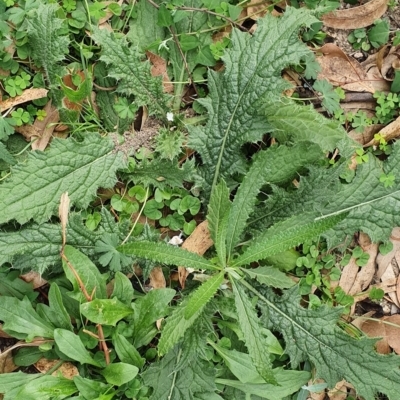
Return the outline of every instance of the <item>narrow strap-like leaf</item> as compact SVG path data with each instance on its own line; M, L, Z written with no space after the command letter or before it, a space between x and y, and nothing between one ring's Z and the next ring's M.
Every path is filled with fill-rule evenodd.
M209 270L214 270L218 268L206 259L196 254L180 248L164 243L157 243L142 241L130 243L117 247L117 250L124 254L133 255L153 261L165 264L172 264L172 265L188 267L200 270L202 269Z
M209 223L209 227L211 238L213 239L216 250L222 266L224 267L226 263L226 244L228 213L230 205L229 196L229 190L225 183L222 179L210 196L210 202L208 206L208 214L207 219Z
M207 303L214 295L222 283L224 278L224 273L222 270L219 274L215 275L209 279L198 288L194 293L194 294L188 302L186 306L184 315L185 319L190 319L196 312L204 307Z
M267 350L267 346L261 334L262 329L260 325L253 305L243 287L240 283L232 279L232 286L235 297L235 302L238 315L239 324L244 336L246 346L253 363L261 377L268 383L277 384L276 380L273 374L269 354Z
M334 226L345 218L347 214L342 214L315 221L315 214L311 213L306 213L286 220L271 227L262 234L246 249L244 253L240 256L232 263L232 267L251 264L251 263L279 253L302 243L307 240L311 240Z

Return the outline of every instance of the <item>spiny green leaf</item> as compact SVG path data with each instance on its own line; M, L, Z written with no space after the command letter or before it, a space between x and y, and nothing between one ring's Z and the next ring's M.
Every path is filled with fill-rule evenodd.
M236 194L229 214L230 228L227 233L227 248L228 258L230 258L235 245L237 244L245 228L249 216L252 211L257 200L257 196L262 186L268 183L281 183L293 177L298 169L319 159L323 154L320 148L316 145L309 143L299 143L292 147L282 146L274 146L265 151L261 151L255 155L252 166L246 174Z
M44 4L42 2L34 12L27 15L29 42L33 52L33 59L40 64L44 71L45 76L48 85L55 85L57 81L57 77L63 75L59 62L63 60L68 52L68 46L70 41L68 35L60 35L59 32L63 24L63 20L56 17L56 12L59 7L57 4Z
M222 179L212 193L208 207L208 213L207 217L210 234L215 246L220 261L223 268L226 264L226 241L228 221L228 214L230 205L229 194L229 190L225 183Z
M322 216L333 215L343 211L348 213L347 218L336 226L334 230L327 232L330 246L339 243L345 235L351 235L356 231L362 231L368 234L373 242L385 241L389 237L393 227L400 225L400 215L397 210L400 206L400 180L398 176L400 165L400 143L396 142L392 148L392 153L386 162L382 163L374 157L369 157L369 161L357 167L356 175L351 184L342 184L333 197L328 194L319 204ZM392 187L386 187L380 180L382 169L386 175L392 173L397 177Z
M54 139L49 150L45 152L37 151L30 153L27 161L23 164L15 166L12 170L12 176L0 186L0 224L14 219L23 224L31 219L44 223L51 215L56 214L62 192L68 192L71 202L79 207L86 208L96 193L98 187L111 187L116 181L115 173L117 169L123 168L125 163L121 153L112 153L113 145L112 140L104 139L96 134L87 134L83 142L79 143L72 139Z
M194 315L187 319L185 317L186 306L193 296L194 296L195 292L192 292L172 313L168 318L165 326L162 331L160 339L158 345L158 351L161 356L167 354L181 339L184 335L187 330L191 327L202 312L202 310L196 311Z
M346 217L345 213L329 217L315 221L316 213L304 213L304 214L290 218L273 226L257 237L244 252L244 253L234 260L231 266L247 265L251 263L279 253L283 251L298 245L306 240L310 240L323 233L341 221Z
M379 354L373 349L377 339L361 338L354 338L348 335L337 326L337 321L343 309L322 306L316 310L305 309L300 304L300 297L298 287L289 290L282 296L277 296L270 290L263 288L258 289L266 298L267 303L265 311L269 316L271 322L276 329L283 333L286 344L286 351L290 355L292 367L296 368L301 361L309 359L316 365L317 377L321 377L328 383L329 387L334 387L336 383L344 379L355 386L357 394L368 400L375 400L375 394L379 392L387 395L390 400L397 400L400 389L400 357L394 354L386 355Z
M316 112L312 106L305 106L297 104L286 99L282 99L279 101L267 103L266 113L268 121L274 128L271 134L281 142L292 140L296 142L305 141L315 143L324 151L333 151L338 145L339 141L344 140L348 146L355 146L356 143L349 138L345 131L337 121L323 117L320 113Z
M272 367L267 349L266 343L261 334L261 326L257 317L254 307L251 302L249 297L240 283L232 279L232 286L235 297L235 302L240 326L243 333L247 349L256 369L262 378L268 383L276 384L278 383L272 371Z
M297 10L287 7L283 17L277 18L268 14L258 21L257 30L253 36L234 30L232 34L232 49L228 50L223 58L225 69L223 73L209 72L208 80L210 93L209 98L200 101L207 109L210 117L205 128L191 128L189 132L189 146L197 151L201 155L204 166L203 173L207 184L214 188L221 177L227 178L237 172L244 172L246 168L244 159L239 148L245 143L260 140L268 127L265 117L261 114L259 104L268 97L279 97L282 91L289 86L281 79L281 70L289 64L297 64L302 57L310 52L298 39L298 30L303 25L309 25L317 20L308 12L303 9Z
M277 268L270 266L262 266L254 269L246 269L242 268L243 271L252 278L257 280L259 283L281 289L293 287L292 286L296 283L291 279L284 273Z
M42 274L49 266L61 266L60 253L62 242L60 225L57 223L48 223L40 224L32 223L16 231L11 229L4 231L0 231L0 265L8 262L12 263L13 267L20 270L31 269L36 271ZM77 213L71 213L69 217L67 228L68 236L68 243L88 256L94 261L96 260L95 247L96 241L106 232L113 234L117 233L125 235L125 227L115 222L115 219L110 220L110 214L104 207L101 212L102 220L97 230L93 231L88 230L85 225L81 215Z
M215 393L217 389L215 385L215 370L206 362L200 358L196 358L184 368L179 369L179 365L182 355L182 351L176 348L158 362L152 364L142 375L145 385L153 388L152 398L156 399L165 400L212 399L216 399L223 400Z
M169 109L167 105L169 99L163 91L162 82L160 77L156 78L151 75L149 61L143 62L142 57L139 53L137 47L133 45L129 46L124 38L117 38L114 34L102 29L94 28L92 38L96 42L102 46L102 51L101 60L110 65L109 76L119 80L117 91L129 95L134 95L137 106L147 106L151 114L156 114L165 119Z
M17 164L15 163L17 162L15 159L9 152L4 144L0 142L0 160L2 160L11 165Z
M135 183L137 184L142 183L144 187L151 185L162 190L167 187L183 187L184 182L193 182L197 180L194 160L190 160L185 162L180 166L175 162L164 160L166 159L156 158L156 159L149 161L144 160L135 167Z
M213 276L200 286L193 294L191 298L188 302L186 306L184 315L185 319L190 319L197 311L202 310L207 303L214 295L222 283L224 278L224 273L222 270L220 273Z
M124 254L134 255L152 261L179 266L189 267L197 269L216 270L216 266L206 259L196 254L180 248L164 243L157 243L141 241L130 243L117 247L117 250Z
M286 398L300 389L310 378L310 373L305 371L299 371L285 370L281 368L277 368L273 370L273 372L281 386L264 383L243 383L239 381L228 379L223 379L217 378L216 383L236 388L249 395L257 396L260 398L271 400L280 400Z

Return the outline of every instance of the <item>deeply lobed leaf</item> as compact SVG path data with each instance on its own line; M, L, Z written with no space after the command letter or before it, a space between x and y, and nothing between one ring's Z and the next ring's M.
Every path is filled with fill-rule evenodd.
M102 51L101 60L110 65L109 76L119 81L117 91L129 95L134 95L137 106L147 106L149 110L150 114L157 114L165 119L168 109L168 98L163 91L161 78L156 78L151 75L149 61L143 62L142 57L135 46L129 46L125 39L119 38L106 30L94 28L93 39L102 46Z
M223 73L209 72L208 78L210 93L209 98L200 101L208 109L209 119L205 128L191 128L189 132L189 147L193 148L201 155L204 166L203 172L207 185L214 187L217 183L220 177L228 178L237 172L244 172L246 168L244 159L240 152L240 148L244 143L260 140L268 127L266 120L260 111L261 101L267 97L279 97L281 93L288 85L281 79L281 70L290 63L298 63L302 57L310 52L298 39L298 29L303 25L308 25L317 21L311 14L303 9L297 10L287 7L283 17L277 18L267 14L264 18L259 21L255 34L250 38L247 34L234 30L232 34L232 49L227 51L223 59L225 63L225 69Z

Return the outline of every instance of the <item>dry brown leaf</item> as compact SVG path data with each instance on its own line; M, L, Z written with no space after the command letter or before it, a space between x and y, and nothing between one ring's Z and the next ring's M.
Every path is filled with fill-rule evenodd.
M376 133L380 132L380 131L384 125L382 124L375 124L365 127L364 129L361 133L356 131L357 130L351 130L348 134L348 136L357 142L364 146L367 143L371 141Z
M389 264L391 264L392 259L395 257L396 252L400 250L400 228L398 227L394 227L391 233L390 240L391 241L393 245L393 249L387 254L386 255L378 254L377 259L378 269L376 275L378 279L380 279L387 268Z
M24 125L22 126L16 126L15 125L14 130L24 136L26 140L30 141L31 140L40 137L41 131L32 125Z
M356 317L351 323L353 325L360 330L361 330L361 325L365 322L366 318L368 318L374 315L375 311L370 311L360 316Z
M63 377L72 380L74 377L79 375L79 372L76 366L69 362L63 362L57 370L52 373L53 376L57 376L61 373ZM37 370L42 373L46 373L56 365L58 364L60 360L50 360L42 358L34 364Z
M161 288L165 288L166 286L166 281L161 267L154 267L150 273L149 278L150 282L150 286L155 289Z
M352 257L349 262L343 269L340 278L339 283L339 285L343 290L347 295L349 293L354 283L359 270L359 266L356 263L356 259Z
M103 24L111 18L114 14L110 11L107 8L106 10L106 14L104 17L100 18L98 24L101 25ZM102 3L108 6L109 4L116 3L113 1L106 1ZM119 0L117 3L117 5L118 3L121 7L124 1L123 0Z
M360 236L364 241L363 245L364 247L363 251L370 255L367 264L362 267L358 273L352 287L349 292L350 295L354 295L362 291L368 287L372 280L375 274L376 270L376 259L378 252L379 247L378 244L373 244L365 245L365 234L361 233Z
M325 26L338 29L354 29L366 27L374 23L374 21L380 18L387 10L387 0L372 0L365 4L358 7L355 7L344 10L337 10L327 14L322 17Z
M14 371L18 368L14 363L13 361L13 357L11 352L1 353L0 351L0 374L9 373L13 372Z
M398 354L400 354L400 314L395 314L397 315L392 315L388 317L384 317L383 320L388 323L384 324L385 326L386 336L389 346Z
M49 101L44 108L44 110L46 113L46 117L41 121L36 119L33 126L36 130L40 132L37 140L33 141L34 139L32 138L32 150L39 150L44 151L51 138L56 125L59 121L59 113L56 107L52 106L51 101Z
M347 398L347 389L346 382L347 381L343 380L339 382L338 382L333 389L329 390L327 394L330 400L346 400Z
M59 208L59 216L61 224L62 230L62 245L64 249L64 247L66 243L66 229L68 221L68 216L70 203L70 199L68 195L68 192L64 192L61 196Z
M250 0L246 5L246 7L247 17L253 20L256 20L264 16L268 13L268 8L272 3L269 1L264 1L254 0Z
M325 390L320 391L322 392L311 392L309 395L312 400L324 400L325 396ZM318 378L317 379L311 380L308 383L308 385L314 385L324 383L326 382L322 379Z
M10 108L23 103L34 100L46 97L48 92L48 90L47 89L39 88L32 88L30 89L26 89L21 95L11 98L7 99L4 101L0 102L0 111L2 112Z
M353 58L346 55L339 47L332 43L328 43L321 47L320 51L323 55L316 58L321 67L321 71L318 75L318 79L325 79L333 85L336 86L340 86L346 90L360 92L367 92L374 93L375 89L371 84L364 69L358 61Z
M400 117L397 118L397 119L385 127L379 132L382 137L387 141L397 138L400 136ZM365 146L365 147L372 146L376 146L379 144L379 140L373 139L372 140L368 142Z
M45 285L46 283L47 285L47 281L43 279L41 275L37 272L33 271L31 271L25 274L21 275L20 274L20 278L24 280L25 282L32 283L34 289L36 289Z
M376 349L378 353L382 354L386 354L390 353L390 348L386 336L385 324L380 320L367 320L361 325L361 329L367 336L375 338L381 337L382 339L376 342Z
M172 84L167 72L167 63L165 59L149 51L146 51L146 54L152 65L151 70L151 76L161 76L163 83L163 88L164 92L169 93L173 93L174 89L173 84Z
M394 270L394 266L391 264L389 264L388 267L383 274L381 278L382 283L383 282L396 280L397 278L396 274ZM388 292L388 294L393 303L398 307L400 307L400 305L399 301L397 297L397 293L394 291L392 292Z
M197 226L190 236L186 239L182 246L182 248L194 253L201 255L203 255L213 244L208 227L208 222L209 221L205 220ZM186 279L189 273L185 267L178 267L179 279L180 284L182 288L184 288Z

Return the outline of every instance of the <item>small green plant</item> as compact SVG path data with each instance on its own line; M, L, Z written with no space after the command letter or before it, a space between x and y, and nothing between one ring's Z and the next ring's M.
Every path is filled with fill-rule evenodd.
M377 20L374 24L374 26L367 30L363 28L356 29L348 35L348 40L356 51L360 49L368 52L372 47L377 48L384 44L386 44L389 38L389 23L385 20Z

